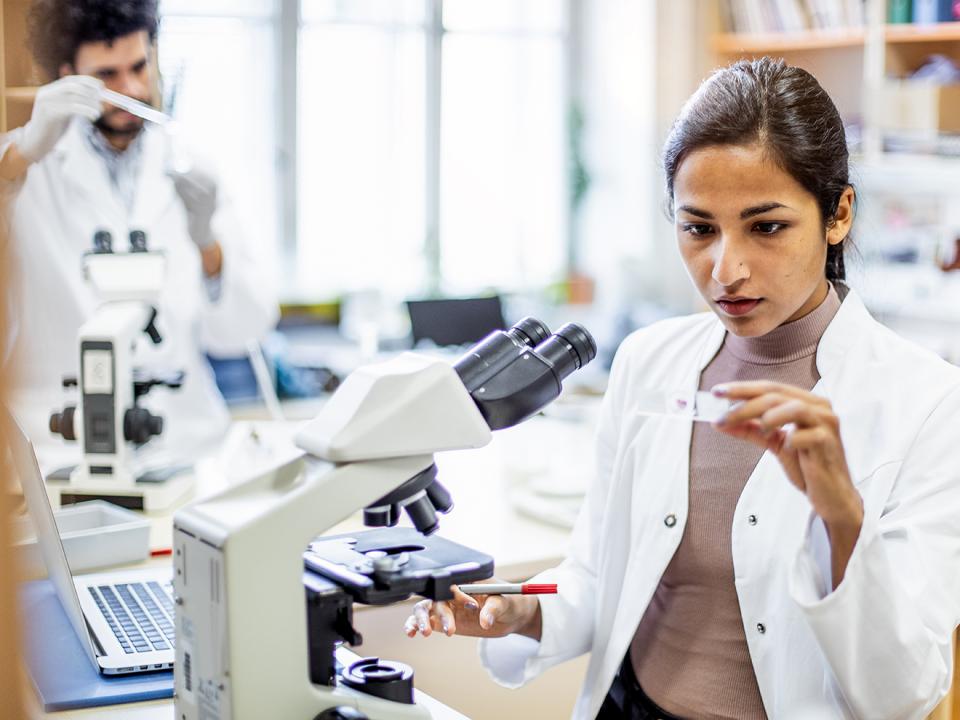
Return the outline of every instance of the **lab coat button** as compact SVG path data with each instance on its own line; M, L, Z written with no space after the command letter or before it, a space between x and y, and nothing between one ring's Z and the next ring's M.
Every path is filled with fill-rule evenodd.
M763 635L766 631L765 625L762 623L758 623L756 627L758 632Z
M664 524L669 528L675 527L677 521L676 514L671 513L666 516L664 520Z
M752 526L756 525L757 523L757 516L754 514L752 514L748 516L748 523Z

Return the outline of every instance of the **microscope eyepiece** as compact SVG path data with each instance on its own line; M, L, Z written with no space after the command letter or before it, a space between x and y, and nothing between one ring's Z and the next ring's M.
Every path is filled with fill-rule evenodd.
M93 239L94 253L101 254L112 253L112 236L110 232L106 230L99 230L95 232Z
M506 333L520 340L525 344L531 347L536 347L550 336L550 331L544 324L532 317L528 316L515 323Z
M146 233L142 230L132 230L129 234L129 244L130 252L147 252L147 238Z
M574 323L567 323L556 332L536 347L535 351L552 364L561 381L567 377L573 372L583 367L595 358L597 353L597 346L591 335L582 327Z
M454 368L469 391L473 392L501 370L515 360L523 350L534 348L548 338L550 334L549 329L539 321L531 317L525 317L507 330L497 330L492 332L472 348L454 364Z

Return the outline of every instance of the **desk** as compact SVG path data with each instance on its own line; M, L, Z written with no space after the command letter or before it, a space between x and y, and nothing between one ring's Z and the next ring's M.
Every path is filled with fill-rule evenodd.
M398 660L415 667L417 687L437 703L436 718L460 718L443 706L454 707L474 720L519 716L568 717L586 669L586 658L558 667L519 692L495 686L480 665L474 639L458 637L407 638L401 630L413 601L385 607L355 606L355 625L366 641L356 652ZM530 453L543 445L542 435L554 432L549 421L537 418L519 427L498 433L487 448L438 454L439 479L450 491L457 505L449 515L441 516L440 533L445 537L496 557L498 576L508 580L523 580L560 561L570 532L525 517L513 510L505 499L511 474L504 469L523 465L518 449L524 448ZM226 488L231 478L257 473L298 452L289 439L298 422L280 423L251 420L235 423L219 451L196 464L197 484L192 495L193 499ZM171 720L173 701L167 700L50 714L50 718L103 718L109 720ZM151 548L170 548L172 537L172 513L151 514ZM363 528L360 512L329 530L327 534L354 532ZM588 453L592 429L583 425L584 450ZM153 558L150 564L168 563L170 558Z

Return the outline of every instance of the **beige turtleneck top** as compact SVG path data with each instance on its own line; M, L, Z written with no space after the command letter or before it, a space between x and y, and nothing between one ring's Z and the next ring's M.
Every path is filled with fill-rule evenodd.
M731 540L733 513L743 488L763 454L762 448L719 432L708 423L695 423L691 439L688 520L680 543L638 627L629 652L638 681L646 694L663 709L686 719L766 718L749 652L735 587ZM764 336L748 338L727 334L721 349L701 374L700 390L708 390L720 382L768 379L810 390L820 378L815 361L818 342L840 306L840 298L832 285L824 302L805 317L779 327Z

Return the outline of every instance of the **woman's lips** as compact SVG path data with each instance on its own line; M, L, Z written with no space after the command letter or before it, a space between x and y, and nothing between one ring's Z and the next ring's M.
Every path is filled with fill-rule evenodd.
M742 316L751 312L763 299L751 299L745 298L743 299L730 299L716 300L717 304L725 314L732 316Z

